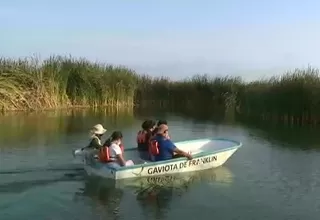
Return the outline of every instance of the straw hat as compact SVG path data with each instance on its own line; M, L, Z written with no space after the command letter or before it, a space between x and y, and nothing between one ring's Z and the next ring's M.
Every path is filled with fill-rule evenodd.
M164 124L161 124L157 129L157 133L159 134L163 134L167 129L168 131L168 126Z
M102 135L103 134L108 130L106 129L100 124L95 124L97 125L93 126L92 130L91 128L91 133L94 134Z

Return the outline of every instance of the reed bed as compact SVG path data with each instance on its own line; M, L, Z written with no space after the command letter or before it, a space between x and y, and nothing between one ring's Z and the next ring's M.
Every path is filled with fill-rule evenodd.
M273 77L268 80L264 80L248 83L238 97L239 101L239 114L253 118L256 118L270 121L287 123L288 124L318 124L320 120L320 95L320 83L319 70L309 67L305 69L296 69L281 76L277 77Z
M144 76L140 79L143 86L137 88L137 92L138 96L136 98L143 108L154 106L161 108L169 108L175 111L179 111L183 113L187 112L204 114L217 113L224 113L233 109L235 109L237 92L242 84L241 78L223 77L225 78L214 78L207 75L196 75L191 78L181 81L174 82L169 80L168 78L153 78Z
M172 81L168 78L162 77L157 78L146 75L138 75L135 71L122 67L90 62L85 59L75 59L71 57L53 56L42 62L35 58L17 59L0 58L0 107L1 111L12 110L33 110L52 109L84 106L97 107L106 106L121 109L131 110L135 108L163 108L181 112L206 115L219 113L263 120L274 121L292 124L317 124L320 120L319 114L320 104L320 83L319 70L309 67L305 69L296 69L281 76L268 79L245 83L241 78L228 76L224 77L211 77L207 75L196 75L181 81Z
M231 118L235 117L248 118L259 120L264 120L270 122L280 122L286 124L296 124L303 125L308 124L315 125L320 122L320 83L319 70L311 67L304 69L296 69L277 77L245 83L241 78L231 77L218 77L214 78L207 75L197 75L183 81L173 82L165 78L153 78L144 76L141 80L144 86L137 89L143 107L152 106L156 106L159 108L169 106L177 112L193 114L209 115L216 114Z
M3 58L0 59L0 108L3 110L21 110L54 109L62 107L77 106L113 106L119 108L133 106L134 101L133 99L137 84L137 75L134 71L121 67L90 62L84 59L75 59L68 57L53 56L42 62L35 58L18 59L18 60Z

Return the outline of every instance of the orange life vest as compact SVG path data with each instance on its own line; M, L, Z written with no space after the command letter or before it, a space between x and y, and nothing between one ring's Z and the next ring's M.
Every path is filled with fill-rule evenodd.
M159 146L158 141L154 140L151 140L149 143L149 154L153 156L155 156L159 154Z
M137 135L137 144L142 144L146 143L146 136L147 132L143 130L142 130L138 132Z
M111 148L110 150L109 146L104 146L100 148L98 156L100 161L101 162L105 163L112 162L115 160L112 160L110 156L111 154ZM124 152L124 145L122 144L120 144L120 147L123 155Z

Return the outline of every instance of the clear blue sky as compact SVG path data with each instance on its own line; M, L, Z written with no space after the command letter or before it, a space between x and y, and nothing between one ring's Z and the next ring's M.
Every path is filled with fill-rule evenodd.
M315 67L320 67L320 12L320 1L312 0L299 1L295 0L222 0L218 1L192 0L113 0L93 0L89 1L81 0L1 0L0 5L0 55L14 57L37 54L44 58L52 54L69 54L110 63L127 65L142 73L171 76L175 79L183 78L195 73L208 73L214 75L236 74L250 80L269 74L276 74L285 69L299 67L305 67L309 64Z

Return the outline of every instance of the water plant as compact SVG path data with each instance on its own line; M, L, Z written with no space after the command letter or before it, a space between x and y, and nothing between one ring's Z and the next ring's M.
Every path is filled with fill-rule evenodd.
M197 75L178 81L173 81L165 77L153 77L146 75L139 75L133 70L123 67L94 62L82 58L76 59L71 57L53 56L41 62L34 57L21 59L0 58L0 108L2 112L8 110L38 110L85 106L95 107L108 106L118 109L149 108L167 108L182 112L192 112L196 114L206 114L223 113L234 114L238 116L254 118L261 120L276 121L292 124L317 124L320 119L318 114L320 106L320 83L319 70L311 67L304 69L296 69L277 77L245 83L240 77L212 77L208 75Z
M135 72L126 68L109 65L90 62L84 59L76 59L69 57L53 56L41 62L37 59L33 58L18 59L18 60L4 58L0 59L0 107L4 110L46 109L75 106L102 106L106 105L118 108L122 107L133 106L134 102L134 93L136 89L138 76Z

